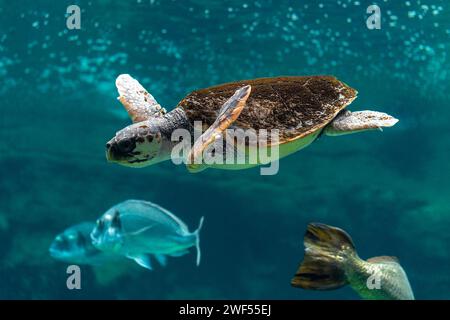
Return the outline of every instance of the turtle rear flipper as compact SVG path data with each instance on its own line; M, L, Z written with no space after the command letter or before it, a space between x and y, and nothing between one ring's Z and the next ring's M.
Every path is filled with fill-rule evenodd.
M152 95L147 92L139 82L127 74L122 74L117 77L116 81L116 85L119 95L118 99L124 106L133 122L133 123L147 120L153 117L158 117L165 114L166 110L159 105Z
M391 127L396 124L399 120L385 113L374 111L368 111L370 110L353 112L346 110L336 116L330 124L325 127L324 133L329 136L337 136L369 130L382 130L383 127Z
M223 132L238 118L243 109L251 91L251 85L247 85L235 91L232 97L227 100L222 106L215 121L195 142L187 157L187 167L190 172L199 172L207 167L203 162L203 153L207 147L213 143L219 138L223 136Z

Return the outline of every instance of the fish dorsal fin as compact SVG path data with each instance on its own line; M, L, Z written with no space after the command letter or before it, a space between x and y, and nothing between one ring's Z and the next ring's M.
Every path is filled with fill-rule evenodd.
M151 202L145 201L139 201L146 205L147 205L153 209L159 210L162 213L181 228L184 232L189 233L189 230L186 224L182 221L179 218L169 211ZM127 230L126 234L135 236L152 228L158 226L156 225L158 224L153 221L152 220L152 224L149 225L136 230L131 231ZM135 215L132 213L122 213L122 218L129 217ZM145 219L147 218L142 218Z
M116 81L116 85L119 95L118 99L123 105L127 111L133 123L149 120L151 118L163 116L166 112L164 108L163 109L149 92L136 80L127 74L122 74L117 77Z
M373 257L368 259L367 262L374 263L393 263L391 262L399 263L399 261L397 257L393 256L376 256L378 257Z
M158 205L148 201L143 201L145 204L158 210L162 212L171 219L183 229L183 231L188 232L189 232L189 230L186 224L179 218L172 213L166 209Z

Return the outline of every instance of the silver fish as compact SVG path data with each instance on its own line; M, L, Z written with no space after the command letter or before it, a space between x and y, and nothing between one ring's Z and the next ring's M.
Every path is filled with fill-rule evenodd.
M99 265L117 260L121 256L118 256L103 252L95 248L92 244L90 234L95 227L95 223L89 222L83 222L65 230L60 234L56 236L49 249L50 255L55 259L69 263L92 265Z
M304 238L305 252L305 257L291 283L295 287L317 290L330 290L339 288L348 284L364 299L395 300L414 300L414 295L405 272L395 257L384 256L376 257L363 261L357 254L352 239L344 230L319 223L310 223Z
M200 243L199 235L203 222L203 216L201 219L197 230L191 233L186 225L177 217L165 209L157 205L150 202L137 200L128 200L111 208L103 214L101 218L97 220L97 224L91 234L92 244L100 250L116 254L120 254L132 259L141 266L151 270L151 256L154 256L162 266L166 266L167 256L179 257L187 253L189 248L195 246L197 251L197 266L199 265L201 256L199 243Z

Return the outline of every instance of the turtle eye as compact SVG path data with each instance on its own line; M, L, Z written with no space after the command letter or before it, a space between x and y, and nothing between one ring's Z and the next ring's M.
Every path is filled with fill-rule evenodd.
M120 151L124 153L128 153L132 151L136 147L131 139L123 139L125 140L121 140L118 144L118 147Z

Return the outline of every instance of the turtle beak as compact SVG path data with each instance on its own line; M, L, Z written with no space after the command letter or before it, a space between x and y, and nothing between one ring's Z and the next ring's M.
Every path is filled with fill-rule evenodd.
M106 144L106 153L105 151L107 161L111 163L116 163L121 165L133 167L137 165L136 164L130 163L124 159L124 155L119 149L116 143L112 140Z
M114 144L111 139L106 145L106 158L108 162L116 162L116 158L118 158L115 156L117 152L115 144Z

